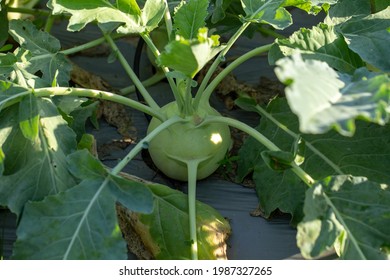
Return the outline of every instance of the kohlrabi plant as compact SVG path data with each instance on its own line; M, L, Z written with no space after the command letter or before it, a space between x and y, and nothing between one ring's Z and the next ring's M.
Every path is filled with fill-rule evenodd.
M49 10L13 8L1 0L0 62L0 203L18 216L17 240L14 247L14 258L31 259L126 259L126 245L117 221L117 207L125 207L130 220L136 218L143 240L154 258L188 258L193 259L218 258L214 236L229 234L230 226L215 209L196 201L196 182L213 174L232 146L230 126L250 135L239 153L238 177L242 179L252 173L261 208L267 218L277 209L292 215L292 225L297 226L297 243L304 257L311 258L333 248L341 258L358 259L389 258L390 247L389 136L390 57L387 51L390 37L390 10L387 1L351 0L234 0L226 1L192 0L182 1L150 0L142 1L128 0L51 0L46 3ZM286 98L277 97L265 108L244 94L235 101L238 107L261 114L261 124L255 128L235 119L223 116L210 105L210 97L226 76L244 62L266 52L279 80L285 84ZM140 111L152 117L145 137L111 170L90 153L92 142L84 130L86 119L92 116L99 99L110 100ZM145 102L112 92L69 86L71 65L67 56L98 45L107 43ZM152 63L159 68L156 75L165 76L171 90L160 94L173 95L174 101L161 107L153 98L144 83L138 77L118 47L116 40L127 35L138 36L146 43ZM259 46L237 57L216 75L219 65L226 60L232 47L242 35L251 35L260 26L267 26L270 34L276 34L293 23L289 8L300 9L314 15L323 12L326 20L311 28L302 28L287 38L278 38L271 44ZM143 149L148 149L154 163L166 176L188 183L188 196L164 186L130 179L119 172ZM67 29L70 33L80 31L89 24L95 24L101 32L102 37L78 46L62 50L58 39L48 33L55 19L60 17L69 21ZM7 12L20 12L48 16L44 32L29 20L7 20ZM196 75L207 66L207 71L200 84L196 83Z

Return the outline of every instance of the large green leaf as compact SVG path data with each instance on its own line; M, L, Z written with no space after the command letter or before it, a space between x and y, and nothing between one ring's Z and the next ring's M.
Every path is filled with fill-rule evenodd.
M193 78L218 52L222 50L223 46L219 46L218 36L214 36L208 37L208 32L207 28L200 28L196 39L188 40L181 37L168 43L163 51L157 60L160 65L166 66L180 72L189 77Z
M283 29L287 27L292 24L292 20L291 15L282 5L285 0L241 0L242 6L246 14L245 20L258 23L266 23L272 26L277 29Z
M43 201L35 202L30 202L26 204L17 232L18 239L15 244L14 258L19 259L127 259L126 244L123 239L117 220L116 207L117 200L130 210L149 213L152 211L153 201L151 191L140 183L109 175L103 165L86 150L82 150L69 155L67 160L73 175L83 180L76 186L60 193L46 197Z
M13 20L10 23L10 33L13 37L20 45L23 48L29 51L32 57L28 60L28 64L24 63L19 66L25 69L32 74L41 71L43 80L46 81L47 85L51 85L55 77L59 85L67 85L70 78L70 72L72 67L70 63L63 54L59 53L61 47L59 40L48 33L38 30L31 21Z
M276 61L284 56L289 56L296 53L300 53L304 59L313 59L327 62L332 67L340 71L348 73L353 73L356 69L365 65L359 56L350 50L343 36L339 35L335 32L334 27L323 23L309 29L303 28L295 32L287 39L277 39L269 54L269 60L271 64L275 64Z
M298 135L305 145L304 152L300 155L305 161L299 165L316 181L332 175L347 174L366 177L370 180L390 184L390 175L388 171L390 164L390 126L383 127L371 123L357 122L357 129L354 137L345 137L334 131L321 135L299 134L299 126L298 119L291 111L285 99L279 98L269 104L267 112L280 123L279 127L265 115L256 129L267 137L284 151L294 151ZM256 190L258 194L261 208L267 218L278 208L282 211L293 214L292 224L297 224L302 218L302 210L305 193L307 187L290 169L280 172L276 172L268 167L262 159L261 153L267 149L252 138L247 138L239 153L239 164L238 173L240 180L253 171L253 178L256 184Z
M352 135L355 131L354 119L358 118L384 125L388 120L390 89L390 79L387 75L373 74L363 69L358 69L352 77L345 75L340 75L327 64L316 60L308 60L304 61L300 55L295 55L290 58L284 58L277 61L277 67L275 72L281 81L287 84L285 91L291 110L299 117L300 125L300 131L304 133L323 133L332 128L334 128L343 135Z
M344 36L349 48L361 56L363 60L364 60L375 67L383 71L388 72L390 71L390 57L388 49L390 38L390 6L385 9L375 14L362 17L353 18L341 24L337 27L340 33Z
M298 226L297 242L304 257L309 258L315 257L325 250L335 246L341 258L346 259L388 259L390 246L390 188L386 185L381 185L368 180L363 177L343 176L329 177L319 182L307 191L304 209L305 216L303 221Z
M38 136L33 140L24 137L19 123L20 119L20 110L29 110L16 104L3 110L0 114L0 145L5 155L3 175L0 180L0 205L6 205L15 213L19 214L27 201L32 200L40 200L50 194L54 194L67 189L75 185L74 179L69 172L65 157L76 149L77 146L74 133L69 127L50 100L46 99L38 99L37 103L39 114L39 129Z
M49 8L53 9L53 14L57 14L70 13L71 15L68 26L68 31L79 31L85 27L88 24L95 21L101 24L120 23L121 25L117 31L121 33L139 33L147 31L149 32L158 26L158 24L162 18L166 7L166 1L151 0L147 0L141 12L136 1L128 1L118 0L114 2L107 0L90 0L86 1L70 0L50 0L48 3Z
M154 211L150 214L137 214L137 222L134 229L139 233L145 245L156 259L191 259L191 246L189 230L188 201L188 197L183 193L165 186L156 184L150 184L149 187L154 195ZM199 259L212 259L223 258L225 253L226 247L225 240L230 233L230 227L227 221L213 208L203 203L197 201L196 205L197 213L198 255Z
M193 39L197 37L199 29L205 26L205 20L208 14L207 9L209 4L209 0L192 0L185 3L179 7L175 13L174 20L174 27L177 29L176 34L180 35L186 39Z
M65 192L46 197L43 201L27 203L17 231L18 238L14 246L14 259L54 259L58 260L67 259L126 259L126 245L122 238L120 230L116 222L115 199L107 187L108 181L86 179L75 187Z

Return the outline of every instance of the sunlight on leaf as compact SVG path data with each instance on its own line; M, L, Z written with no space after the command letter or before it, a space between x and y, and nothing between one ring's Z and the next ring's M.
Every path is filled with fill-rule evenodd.
M355 119L359 118L383 125L388 122L389 116L388 104L390 93L390 78L386 75L371 73L362 69L358 69L353 76L344 75L340 75L327 64L316 60L303 60L300 55L294 55L290 58L285 58L281 59L276 62L277 66L275 72L280 81L289 83L285 90L288 101L292 111L298 116L300 123L300 131L304 133L323 133L334 127L342 135L352 136L355 132Z
M154 211L150 214L129 213L124 209L120 210L125 212L121 216L127 218L120 223L124 229L127 223L131 223L134 229L140 236L145 246L156 259L190 259L190 240L188 219L188 204L187 195L162 185L154 184L149 184L149 187L153 193L154 197ZM198 249L199 259L226 259L226 245L225 241L230 233L230 227L228 222L215 210L209 206L197 201Z

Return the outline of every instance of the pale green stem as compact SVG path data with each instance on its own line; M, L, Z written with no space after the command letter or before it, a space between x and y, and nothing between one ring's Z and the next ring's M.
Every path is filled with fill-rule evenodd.
M185 120L177 116L173 116L175 117L170 118L162 123L151 132L136 145L111 171L110 174L115 175L117 175L141 150L148 147L150 141L160 133L172 125L181 122L185 121Z
M150 95L140 80L134 72L130 65L128 63L126 59L121 52L110 35L105 33L103 34L110 46L115 53L122 66L130 78L141 94L149 106L157 111L160 107L159 106Z
M185 102L177 87L177 85L174 81L173 78L168 75L169 71L170 70L166 67L162 67L161 69L163 70L166 75L166 77L171 88L173 94L178 106L179 112L183 112L182 111L184 107L184 102ZM159 51L152 41L149 35L147 34L142 33L140 34L156 58L160 55Z
M50 14L47 18L44 29L45 32L50 33L50 32L52 28L54 23L55 17L53 14Z
M198 166L201 160L197 159L193 159L195 160L190 160L186 162L188 171L188 211L189 217L191 250L191 256L192 260L198 260L198 247L197 234L196 211L196 192L197 176L197 172Z
M220 63L220 62L224 61L226 53L227 53L236 41L245 30L250 24L250 22L245 22L236 32L230 39L223 50L221 51L208 70L196 94L196 98L201 98L201 96L209 81ZM199 104L199 101L196 101L196 104Z
M286 126L278 121L274 117L261 107L261 106L258 105L255 107L258 113L259 113L270 120L276 125L284 131L295 139L299 139L299 135L298 135L292 131ZM344 175L344 172L340 169L338 165L333 162L315 147L310 143L305 142L305 145L311 150L318 156L322 159L340 175Z
M239 57L231 63L222 71L217 75L205 90L195 97L194 103L194 107L197 109L200 103L202 107L207 102L208 102L212 93L215 89L223 80L226 76L240 65L245 62L251 58L260 54L269 51L273 44L268 44L254 49L250 51Z
M168 38L169 39L171 38L172 30L172 20L171 15L169 9L168 1L166 0L164 0L166 4L166 10L164 14L164 19L166 27Z
M9 7L11 6L7 7L7 12L12 13L30 14L35 15L41 15L48 16L52 13L51 12L47 10L37 9L26 8L18 7Z
M58 52L65 55L71 55L85 50L99 45L105 42L106 41L105 37L101 37L92 41L90 41L84 44L64 50ZM54 55L51 53L49 54L38 55L31 58L30 61L39 60L51 57ZM111 37L114 39L119 38L125 36L121 34L116 34Z
M282 150L271 141L262 134L253 128L243 122L226 117L218 116L207 116L202 124L215 123L222 123L241 130L251 136L263 145L268 149L272 151L280 151ZM293 172L307 185L311 187L315 180L295 163L292 163L291 167Z
M97 90L79 88L59 87L53 87L49 88L40 88L33 91L36 97L46 97L58 95L59 96L77 96L84 97L95 98L112 101L118 103L125 105L145 113L157 118L161 120L161 121L165 120L165 116L158 110L152 108L139 102L120 95L109 92Z
M142 82L145 88L149 87L157 83L163 79L165 78L165 74L163 72L159 71L154 74L154 75L147 79L143 81ZM133 85L120 89L119 92L122 95L127 95L131 93L135 92L136 88L134 85Z

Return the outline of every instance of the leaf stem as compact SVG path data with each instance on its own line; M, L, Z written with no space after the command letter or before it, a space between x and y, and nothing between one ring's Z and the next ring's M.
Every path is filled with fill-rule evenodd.
M165 74L175 99L178 105L179 111L182 112L185 102L182 96L179 91L176 83L174 82L173 78L168 75L169 71L170 72L169 68L165 67L160 68L162 69ZM155 57L157 58L160 54L159 50L156 47L148 34L140 33L141 37L143 38L147 45L150 49Z
M80 45L67 49L59 51L59 53L66 55L71 55L85 50L99 45L105 42L106 41L105 37L101 37L101 38L96 39ZM30 61L38 60L43 59L49 57L50 57L54 54L44 54L42 55L38 55L31 58ZM111 37L114 39L119 38L125 36L122 34L116 34Z
M166 10L164 14L164 19L166 27L168 38L169 39L171 38L172 30L172 20L171 15L169 9L169 5L167 0L164 0L164 1L166 5Z
M7 12L12 13L30 14L35 15L40 15L49 16L51 12L47 10L39 9L35 9L19 7L14 7L8 6L7 8Z
M195 159L186 161L188 173L188 203L189 225L190 232L191 252L191 256L192 260L198 260L198 247L197 234L196 211L196 193L197 173L198 165L202 159Z
M230 39L223 50L221 51L208 70L196 94L195 98L201 98L201 96L209 81L220 63L221 62L225 60L225 56L226 54L240 36L250 24L250 22L245 22L236 32ZM199 104L199 100L194 103Z
M125 105L155 117L164 122L165 117L160 111L143 104L139 102L120 95L109 92L97 90L89 89L78 88L62 87L53 87L51 88L41 88L33 90L34 96L43 97L47 97L55 95L63 96L67 95L72 96L80 96L84 97L95 98L112 101L118 103Z
M147 104L152 108L156 110L160 109L159 105L157 104L143 85L142 83L134 72L130 65L128 63L126 59L121 52L110 35L106 33L103 33L104 36L106 40L112 49L115 53L122 66L141 94L144 98Z
M219 116L207 116L202 124L213 123L223 123L241 130L251 136L256 140L262 144L267 148L272 151L279 151L282 150L271 141L262 134L253 128L246 124L240 121L231 118ZM315 181L311 176L304 171L304 170L294 163L293 162L291 166L293 172L309 187L311 187Z
M273 44L268 44L263 46L258 47L250 51L239 57L231 63L215 77L211 83L207 87L203 92L195 97L194 103L194 107L197 109L199 105L202 106L209 101L210 97L212 93L215 89L222 81L226 76L241 64L253 57L265 52L269 51Z

